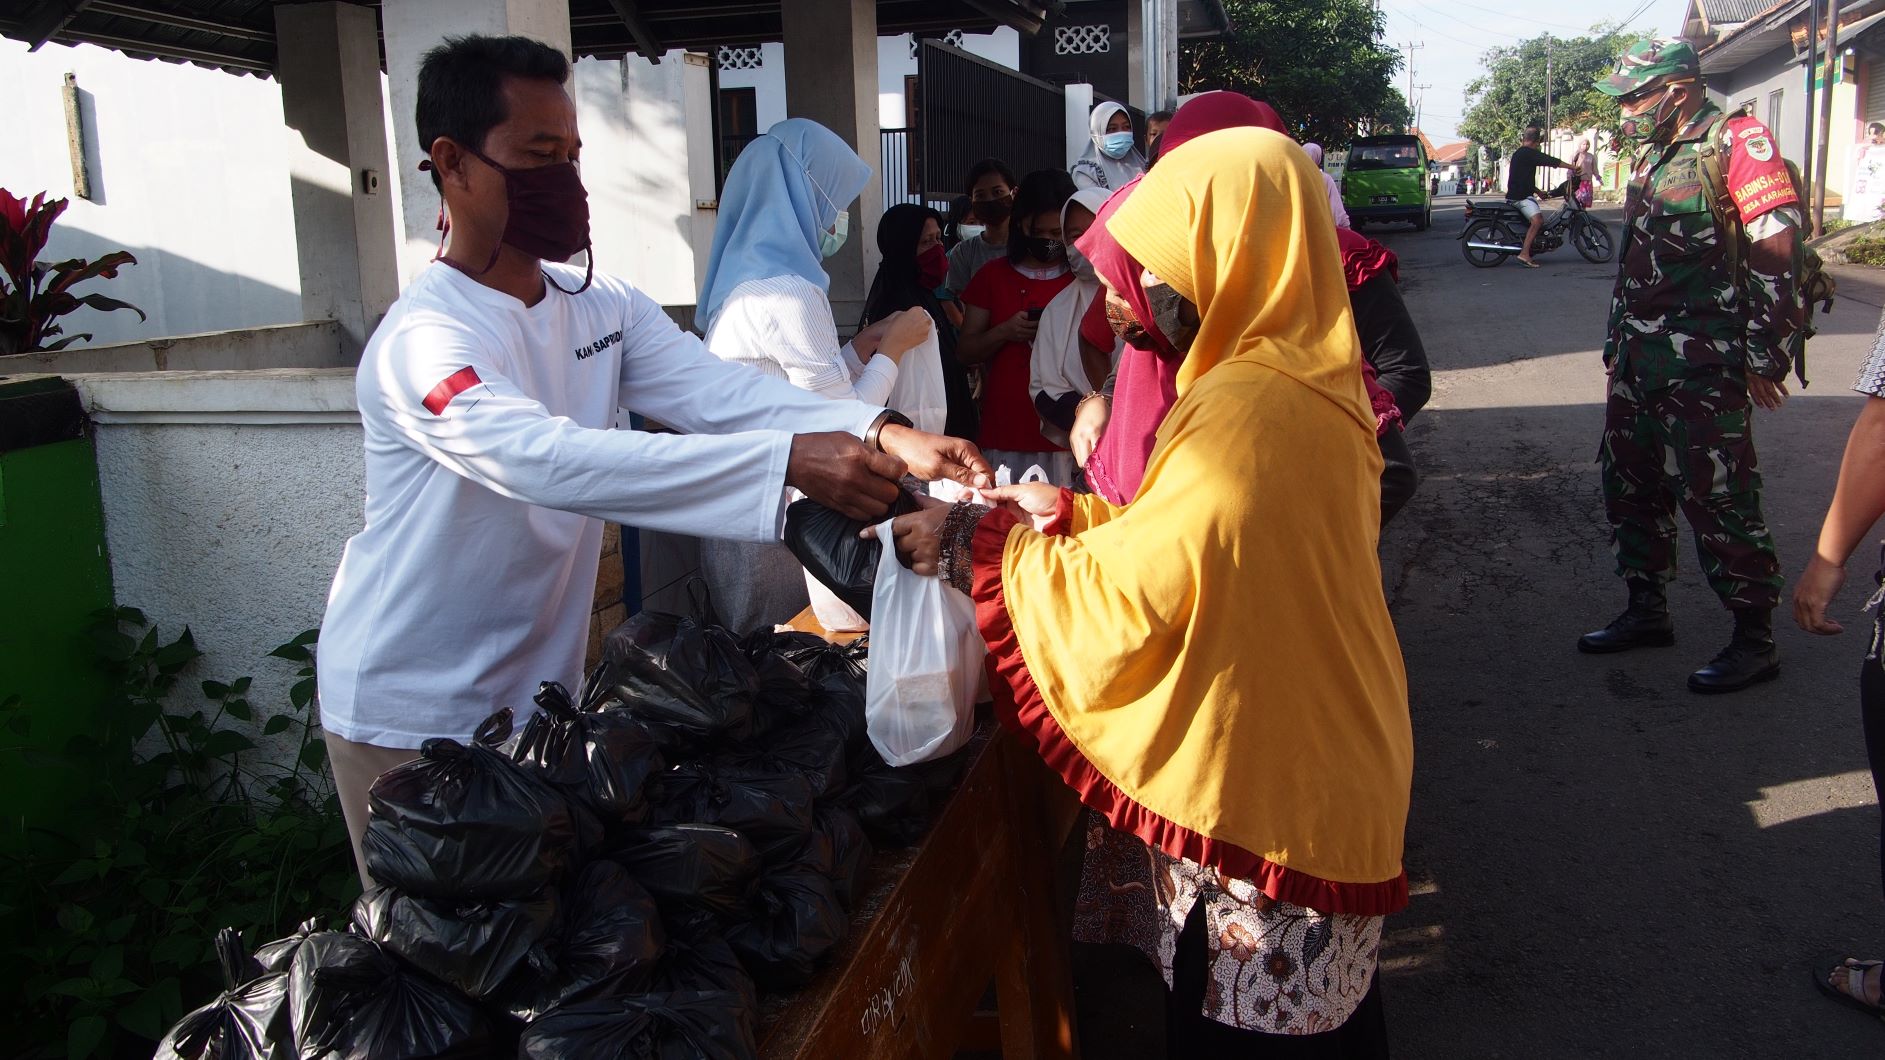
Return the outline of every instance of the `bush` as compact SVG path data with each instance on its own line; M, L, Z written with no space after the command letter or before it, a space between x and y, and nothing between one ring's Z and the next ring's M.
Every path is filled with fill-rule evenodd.
M1842 251L1848 262L1854 264L1885 268L1885 236L1866 236L1852 240Z
M187 628L168 643L135 608L101 611L92 637L116 691L100 713L99 729L34 762L84 774L90 794L82 804L63 808L56 821L29 822L21 849L0 856L0 990L17 1006L11 1055L23 1058L145 1055L184 1010L183 999L214 996L222 987L213 946L217 929L229 924L243 931L251 946L286 933L307 910L343 908L359 891L320 733L314 717L314 630L269 653L298 666L288 712L261 713L245 698L252 680L201 681L201 706L173 694L185 668L201 656ZM248 733L297 740L291 766L263 764ZM31 720L16 697L0 705L0 738L28 736Z

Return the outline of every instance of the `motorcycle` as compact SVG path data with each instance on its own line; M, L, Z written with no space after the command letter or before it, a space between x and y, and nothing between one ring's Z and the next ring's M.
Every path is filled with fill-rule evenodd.
M1506 259L1521 252L1529 223L1515 204L1503 199L1466 203L1466 224L1458 236L1466 260L1475 267L1490 268L1503 264ZM1555 197L1562 196L1563 204L1556 214L1548 216L1533 243L1533 257L1560 248L1568 240L1587 261L1600 264L1611 261L1615 253L1615 242L1607 226L1577 202L1574 184L1568 181L1550 194Z

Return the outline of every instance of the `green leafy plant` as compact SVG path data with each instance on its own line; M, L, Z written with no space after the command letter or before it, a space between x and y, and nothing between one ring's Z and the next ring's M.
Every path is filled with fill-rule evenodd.
M135 305L100 294L75 295L70 289L81 282L98 278L115 278L120 268L137 262L132 254L120 250L94 260L73 259L52 263L36 260L49 241L52 225L70 203L64 199L47 200L42 192L29 202L0 187L0 355L39 350L52 351L92 337L90 333L66 335L55 320L84 307L105 311L128 309L147 319Z
M1848 263L1876 267L1885 267L1885 236L1861 236L1846 245L1842 251Z
M93 731L39 764L82 771L92 794L83 805L63 808L57 821L31 822L23 851L0 859L0 988L21 1010L8 1054L25 1058L148 1055L151 1043L182 1015L184 999L209 999L221 989L212 942L218 928L235 925L253 943L282 935L311 911L341 908L359 891L318 725L313 715L316 631L303 633L269 654L296 667L286 712L265 713L247 699L252 679L199 682L200 697L180 693L185 671L202 656L187 628L169 641L135 608L101 611L92 633L102 665L118 689ZM0 705L0 731L17 740L30 734L30 719L16 696ZM293 756L264 755L250 736L258 724L263 735L290 741Z

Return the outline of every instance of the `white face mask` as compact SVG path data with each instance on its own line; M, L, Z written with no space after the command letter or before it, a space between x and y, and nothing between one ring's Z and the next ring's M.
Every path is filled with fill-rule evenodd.
M1069 269L1079 278L1088 282L1096 280L1096 271L1092 263L1071 243L1067 243L1066 248L1066 256Z
M957 233L960 240L965 241L981 238L987 229L985 225L963 223L957 225Z

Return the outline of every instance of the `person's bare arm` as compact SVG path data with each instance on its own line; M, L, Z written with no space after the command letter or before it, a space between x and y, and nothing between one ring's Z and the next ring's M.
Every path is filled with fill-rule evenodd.
M1866 401L1849 436L1833 497L1821 529L1815 553L1798 582L1793 599L1795 621L1806 631L1827 635L1841 633L1844 627L1825 613L1846 578L1845 565L1868 531L1885 513L1885 400L1874 396Z
M965 304L963 328L957 343L957 358L965 365L971 366L987 362L1006 344L1013 341L1032 342L1038 323L1027 318L1026 313L1018 313L999 324L991 324L988 311L980 307Z

